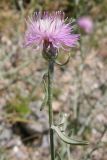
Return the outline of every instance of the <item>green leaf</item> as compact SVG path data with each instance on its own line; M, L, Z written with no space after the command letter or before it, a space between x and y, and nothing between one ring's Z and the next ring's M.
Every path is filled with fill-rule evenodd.
M8 112L12 112L10 113L14 112L18 113L20 117L21 116L22 117L30 113L31 112L28 106L29 104L29 97L17 97L13 99L7 106L7 108Z
M44 108L47 104L48 98L48 91L46 81L47 74L46 72L43 76L43 81L42 79L44 87L45 96L41 105L40 110L40 111L44 109Z
M55 63L58 65L62 66L66 65L69 61L71 56L69 52L69 55L67 59L64 63L60 63L60 62L56 60Z
M63 160L62 159L59 153L57 152L55 152L55 153L59 160Z
M55 131L56 131L56 132L61 139L63 141L68 144L75 145L87 145L90 144L86 141L83 141L71 138L70 138L67 136L62 132L61 131L59 127L58 126L54 126L54 124L51 128Z
M40 110L41 112L47 104L47 100L48 102L47 98L47 94L45 94L45 96L41 105Z

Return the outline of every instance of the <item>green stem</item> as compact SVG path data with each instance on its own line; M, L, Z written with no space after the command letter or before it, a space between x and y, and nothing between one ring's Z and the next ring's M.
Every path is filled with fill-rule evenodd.
M54 143L54 133L52 128L51 127L53 124L53 118L52 103L52 96L53 98L52 90L53 80L54 66L54 60L49 60L48 73L48 105L49 109L48 107L49 113L49 120L50 134L50 142L51 156L51 160L54 160L55 158Z

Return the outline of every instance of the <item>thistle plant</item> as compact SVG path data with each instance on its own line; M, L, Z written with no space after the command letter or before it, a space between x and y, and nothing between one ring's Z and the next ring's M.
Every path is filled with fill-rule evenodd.
M51 12L53 13L46 12L42 13L40 12L36 12L31 18L30 16L27 22L27 30L25 34L25 38L24 45L26 46L30 46L40 51L45 59L48 63L48 72L44 74L43 79L45 90L46 91L45 98L42 104L41 111L46 104L48 106L49 124L50 144L51 160L55 160L55 155L54 136L54 132L56 132L60 139L66 143L73 145L86 145L89 143L85 141L81 141L76 139L70 138L66 136L64 130L62 132L63 119L60 124L55 125L53 119L52 103L53 95L53 84L54 68L55 64L63 65L69 62L70 55L67 60L64 64L60 64L57 60L58 55L59 54L59 49L65 50L67 53L72 48L70 47L75 47L76 44L79 39L79 34L73 34L73 27L69 21L68 23L68 19L65 19L64 13L59 11L55 12Z
M86 33L88 34L92 33L93 29L93 22L91 18L87 16L83 16L85 17L80 17L77 22L78 26Z

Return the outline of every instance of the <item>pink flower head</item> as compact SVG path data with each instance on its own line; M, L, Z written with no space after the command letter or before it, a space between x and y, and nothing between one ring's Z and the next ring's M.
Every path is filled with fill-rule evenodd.
M45 12L44 13L38 12L34 13L34 14L27 22L27 30L25 34L25 38L24 45L27 46L32 46L36 48L37 49L43 49L44 45L47 47L51 45L52 46L58 50L60 48L67 49L71 47L74 47L79 38L79 35L77 34L72 34L73 28L71 25L71 23L67 23L65 19L64 21L64 13L60 11L56 11L58 12L51 12L53 13Z
M85 17L80 17L77 22L81 29L82 29L87 33L91 33L93 29L93 23L91 18L89 17L83 16Z

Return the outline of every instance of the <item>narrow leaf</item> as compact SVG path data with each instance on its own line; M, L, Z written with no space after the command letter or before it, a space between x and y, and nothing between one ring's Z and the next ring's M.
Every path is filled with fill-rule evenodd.
M62 160L60 155L57 151L56 153L56 157L57 156L59 160Z
M40 111L43 110L47 103L47 95L45 93L45 96L41 105L40 110Z
M86 141L83 141L71 138L70 138L67 136L62 132L61 131L59 128L59 127L53 125L51 128L56 131L56 132L61 139L63 141L68 144L75 145L87 145L90 144Z
M43 82L44 88L45 96L43 100L42 104L40 108L40 110L43 110L47 103L48 99L48 92L47 88L46 79L47 73L45 73L43 77Z

